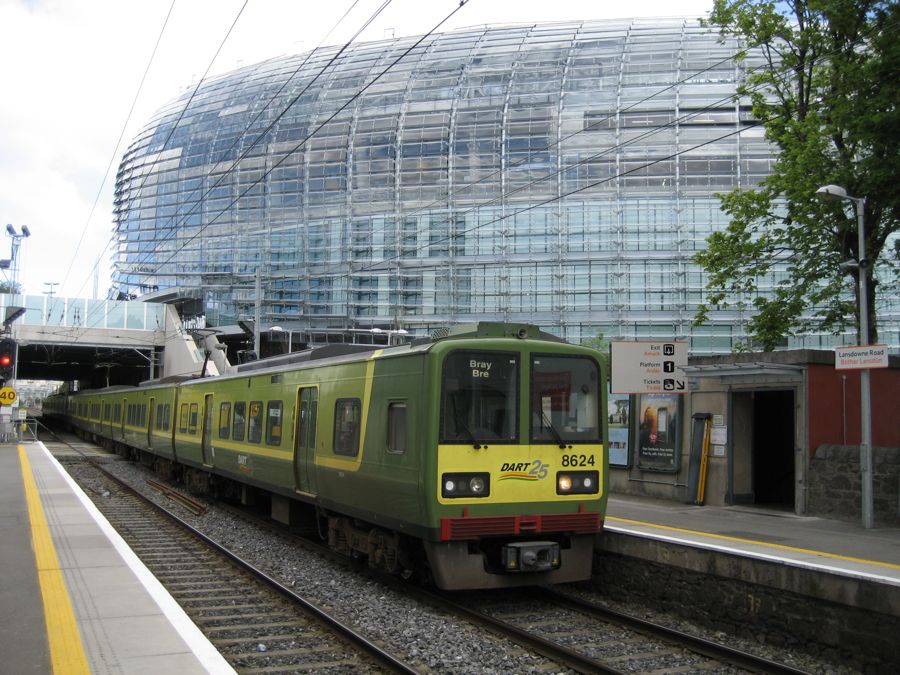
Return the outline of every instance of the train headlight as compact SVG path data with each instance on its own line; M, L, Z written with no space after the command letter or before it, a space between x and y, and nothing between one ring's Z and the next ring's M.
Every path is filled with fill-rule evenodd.
M448 473L441 476L442 489L442 498L484 498L490 495L489 473Z
M567 471L567 472L557 472L557 494L561 495L572 494L595 494L599 492L599 471Z

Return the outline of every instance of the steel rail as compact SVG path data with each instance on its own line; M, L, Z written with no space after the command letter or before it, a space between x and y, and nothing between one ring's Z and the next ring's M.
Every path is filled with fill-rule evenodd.
M302 608L305 612L352 644L362 652L367 653L382 665L394 672L416 675L418 671L376 644L314 603L299 595L230 550L207 536L166 508L158 504L124 481L116 476L79 449L48 429L58 441L64 444L83 457L92 466L132 495L175 524L190 535L228 559L249 574L280 595Z
M672 628L614 610L546 588L539 588L529 597L568 608L610 623L614 623L687 649L693 652L755 672L789 675L808 675L806 671L759 656Z

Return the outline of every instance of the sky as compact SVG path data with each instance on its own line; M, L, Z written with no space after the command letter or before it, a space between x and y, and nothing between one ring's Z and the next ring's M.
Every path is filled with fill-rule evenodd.
M52 294L70 297L105 297L109 286L109 252L114 226L112 209L115 174L122 155L137 132L163 104L207 77L274 57L348 41L385 0L218 0L0 0L0 260L11 258L14 240L4 229L9 223L19 235L24 225L31 234L18 240L17 271L0 269L0 281L17 280L27 295ZM713 0L634 0L627 4L600 0L469 0L440 30L487 24L644 17L705 17ZM367 41L427 33L458 5L460 0L393 0L357 40Z

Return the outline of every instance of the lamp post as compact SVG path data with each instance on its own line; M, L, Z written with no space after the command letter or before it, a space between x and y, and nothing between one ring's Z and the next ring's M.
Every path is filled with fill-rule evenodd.
M24 225L21 228L21 233L18 233L12 224L7 224L6 227L7 234L12 238L11 257L11 280L15 288L18 286L18 271L17 256L20 245L22 239L29 237L31 233L28 227Z
M857 217L858 241L858 260L852 264L858 271L859 338L862 347L870 344L867 287L867 269L870 263L866 258L864 218L865 197L854 197L849 195L844 187L834 185L826 185L816 190L816 196L823 201L837 201L844 200L853 202ZM868 368L864 368L860 371L861 403L861 428L860 461L862 501L862 523L864 528L871 529L874 524L871 423L871 397L870 372Z

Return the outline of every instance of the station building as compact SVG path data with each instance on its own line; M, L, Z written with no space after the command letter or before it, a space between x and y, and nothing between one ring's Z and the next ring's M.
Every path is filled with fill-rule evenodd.
M692 19L582 22L472 28L420 38L400 38L271 59L201 83L163 106L131 143L118 171L115 198L116 256L112 281L121 295L181 296L195 299L208 326L222 326L253 317L259 284L261 326L287 329L296 346L322 335L379 329L421 334L451 324L483 319L533 323L572 342L591 337L688 340L692 354L722 353L748 341L749 304L712 312L706 326L690 325L704 294L704 273L692 260L709 234L727 225L716 194L758 183L770 170L774 156L746 102L734 99L735 90L759 61L752 53L741 63L733 58L744 47ZM881 311L880 335L896 347L899 323L896 298ZM807 334L784 341L787 348L828 348L842 342L840 336ZM777 271L762 287L768 294L780 278Z

